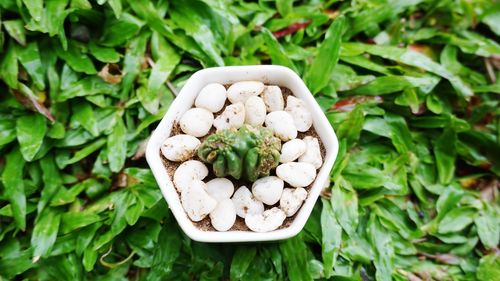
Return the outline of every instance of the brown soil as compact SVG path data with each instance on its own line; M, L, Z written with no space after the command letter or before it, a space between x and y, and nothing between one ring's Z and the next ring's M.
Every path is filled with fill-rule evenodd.
M313 125L307 132L298 132L297 138L303 138L306 136L311 136L317 138L319 141L321 154L324 161L326 151L322 142ZM171 179L172 179L175 171L181 163L179 162L173 162L166 159L159 151L163 163ZM216 231L211 224L209 216L198 222L192 222L198 228L205 231ZM230 230L239 231L250 231L248 227L245 224L243 219L237 216L236 222ZM251 190L252 183L247 181L232 179L236 190L238 187L245 186ZM174 136L183 133L178 123L174 123L171 132L170 136ZM280 229L286 228L292 223L300 209L295 215L290 217L287 217L284 222L279 228ZM291 90L282 86L281 88L286 103L287 96L292 95ZM215 176L209 166L209 175L203 180L206 182L216 177ZM204 137L200 138L201 143L211 134L215 132L215 128L213 126L209 133ZM214 114L216 118L230 103L227 99L226 104L222 110ZM279 207L279 201L275 206L269 206L265 205L267 210L273 207ZM312 184L304 188L309 192L312 186ZM200 160L196 154L191 160ZM292 188L286 182L284 188ZM227 89L230 85L225 85ZM180 193L178 192L179 197L180 199Z

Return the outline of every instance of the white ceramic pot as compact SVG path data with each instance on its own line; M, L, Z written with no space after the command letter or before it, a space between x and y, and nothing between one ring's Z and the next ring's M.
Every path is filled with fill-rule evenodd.
M193 74L186 83L151 136L147 148L146 155L147 161L154 175L163 195L182 230L193 240L204 242L239 242L268 241L285 239L294 236L300 232L304 226L322 189L329 185L330 172L336 158L338 150L338 141L334 131L320 107L300 77L290 69L282 66L268 65L257 65L255 66L235 66L210 68L201 70ZM251 81L263 81L266 84L277 85L288 88L292 91L294 95L305 102L313 116L313 125L326 150L324 162L315 179L307 197L292 223L288 227L269 232L261 233L249 231L228 231L224 232L200 230L193 224L186 214L181 204L180 199L169 175L160 158L160 148L164 141L169 137L174 121L178 121L183 114L193 106L196 96L205 85L212 83L230 84L240 81Z

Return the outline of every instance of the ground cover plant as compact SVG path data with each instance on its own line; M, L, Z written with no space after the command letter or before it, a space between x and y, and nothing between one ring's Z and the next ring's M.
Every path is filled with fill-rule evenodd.
M273 1L185 0L181 1L61 0L1 0L0 11L0 279L39 280L301 280L322 279L345 280L500 280L499 236L500 114L498 95L500 91L500 2L493 0L443 0ZM324 191L304 229L297 237L280 242L230 245L197 243L188 239L179 229L143 157L148 136L186 80L194 71L210 66L260 64L286 65L301 75L336 130L341 144L338 159L331 175L331 186Z

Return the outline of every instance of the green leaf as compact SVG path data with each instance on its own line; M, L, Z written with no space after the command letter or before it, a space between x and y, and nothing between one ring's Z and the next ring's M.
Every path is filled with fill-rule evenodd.
M399 153L403 154L413 149L413 143L410 130L409 131L408 126L404 118L398 115L389 113L383 116L390 128L390 137L394 146Z
M90 103L78 101L78 102L74 103L72 107L73 114L72 117L72 123L77 126L80 125L86 129L90 133L95 136L99 135L99 130L97 121L95 117L94 112Z
M102 147L106 144L107 140L103 138L101 138L87 145L83 148L82 149L77 151L72 157L68 159L64 162L64 166L73 164L78 162L88 156Z
M456 141L456 134L454 130L450 128L446 128L443 132L436 140L434 146L434 154L436 159L436 163L439 179L440 184L446 184L450 183L453 178L455 171L456 149L455 145Z
M497 253L493 253L482 257L479 263L476 274L478 280L483 281L485 281L498 280L500 275L500 258L498 254Z
M112 133L108 136L107 147L108 154L107 155L111 171L115 172L119 172L122 168L125 163L126 157L127 147L126 128L121 118L119 118L118 121L114 127Z
M230 272L230 276L231 280L241 280L256 256L257 252L255 247L239 246L236 250L233 256L231 263Z
M420 68L440 76L448 80L459 94L466 99L469 99L473 94L473 93L469 86L464 83L460 78L452 73L441 65L433 61L428 57L420 53L413 51L395 47L362 44L358 43L345 43L341 46L344 48L343 52L353 51L353 54L358 55L360 51L383 57L383 58L393 60L408 65Z
M16 139L16 125L14 121L14 120L0 118L0 147L13 141Z
M62 180L61 175L57 166L55 162L53 154L50 153L40 160L39 164L42 171L43 190L41 192L40 200L38 201L37 210L40 215L43 210L53 197L58 191L62 184Z
M63 124L59 122L55 122L49 129L47 132L47 137L54 139L60 139L64 138L66 131L66 130Z
M322 236L322 246L323 268L325 278L330 278L333 273L333 267L335 266L338 254L339 254L341 241L342 241L342 229L340 225L337 221L335 214L329 201L323 199L323 209L321 214Z
M376 216L372 213L370 216L368 232L370 240L375 256L374 264L376 269L376 280L384 281L385 280L390 281L393 269L393 263L394 249L392 244L392 240L387 230L383 228L381 224L378 220Z
M358 224L358 198L356 194L353 190L345 188L345 180L341 178L342 179L337 180L332 190L331 201L331 206L335 215L336 219L341 226L344 231L350 236L354 235Z
M92 224L101 220L101 218L98 214L88 211L83 211L79 212L69 212L62 214L61 221L61 234L65 234L75 230Z
M415 232L415 228L413 224L409 218L408 219L408 214L404 211L391 200L386 199L378 200L376 207L374 207L374 211L378 216L381 223L386 227L391 228L399 233L400 236L405 239L410 239L415 236L419 232Z
M497 35L500 36L500 27L498 24L499 21L500 23L500 8L499 10L497 6L497 9L494 9L486 12L487 14L483 17L482 22L488 25L491 30Z
M396 104L400 105L409 106L413 114L418 114L420 109L421 103L422 103L418 96L416 89L412 88L410 89L405 89L402 94L397 97L395 101Z
M60 212L52 208L46 208L39 216L33 229L33 233L31 237L31 246L34 248L33 253L33 261L35 262L39 260L43 256L48 256L56 240L57 235L59 227L61 216Z
M449 187L444 190L441 193L436 204L436 209L438 213L437 219L440 220L444 217L444 215L454 208L464 195L464 193L462 190L451 187Z
M128 13L122 13L119 19L114 17L108 18L105 23L103 33L99 41L100 45L109 47L113 47L125 45L126 41L137 35L139 31L144 24L145 23Z
M115 86L106 82L99 77L95 76L91 76L80 80L70 85L56 96L56 102L62 102L74 97L83 96L89 96L101 94L113 94L117 88Z
M180 253L181 247L181 242L180 244L181 237L176 229L171 229L164 226L159 235L160 239L159 239L157 244L153 251L153 262L151 266L151 270L147 276L149 280L161 280L165 278L172 271L174 262L178 257Z
M10 153L6 155L6 162L5 167L2 173L2 183L4 187L4 195L10 202L14 219L18 228L24 231L26 226L26 201L25 188L23 179L23 175L25 162L19 150L14 148Z
M288 271L288 276L289 280L294 281L301 281L312 280L312 278L307 261L307 254L306 245L299 235L295 237L288 239L280 243L280 250L285 259L284 259L286 267Z
M122 11L122 5L121 0L107 0L108 5L109 4L113 11L116 17L116 18L120 18Z
M88 247L95 235L97 231L102 225L103 224L99 222L90 225L83 228L78 231L78 236L76 240L76 246L75 250L78 255L81 255L84 251Z
M20 150L23 156L26 161L32 161L37 153L41 148L46 131L47 131L46 120L42 115L38 114L30 114L18 118L16 124L17 138L20 145Z
M162 52L161 57L156 61L154 66L149 77L147 91L142 91L143 98L138 94L140 100L143 105L151 114L155 114L158 110L158 96L161 88L164 84L176 66L180 61L181 58L169 44L162 40L163 41Z
M35 266L31 259L31 253L28 251L24 251L13 257L6 257L0 260L0 273L4 278L4 276L9 279L13 279L20 274Z
M18 81L18 66L16 50L15 46L11 41L8 45L7 50L3 57L0 61L0 77L10 88L17 89Z
M4 21L3 24L8 34L18 42L22 46L26 45L26 36L23 21L21 20L7 20L9 21Z
M279 13L284 17L291 13L293 9L293 0L277 0L276 3L276 7Z
M264 41L268 48L268 52L271 58L273 64L282 65L288 67L294 71L298 72L296 67L292 61L287 55L283 47L268 29L263 28L261 31L264 39Z
M473 222L475 217L477 213L476 209L469 207L460 207L451 210L445 215L439 223L438 229L439 233L451 233L459 231L463 229Z
M42 90L45 88L44 75L44 71L41 60L38 45L35 41L26 45L26 47L18 47L17 52L18 58L24 68L32 78L34 83L38 88Z
M304 77L306 84L313 94L315 94L322 90L329 82L339 58L341 40L345 24L345 17L337 17L329 28L327 32L326 38L319 47L318 54L309 67Z
M364 121L364 115L361 106L357 106L350 112L346 120L340 125L336 131L337 135L339 139L346 139L348 146L353 146L355 142L359 139L359 136L362 130Z
M158 33L164 36L175 36L169 25L165 24L164 19L159 15L161 14L156 8L152 2L144 0L133 1L133 2L129 3L131 7L137 15L147 22L148 26ZM153 51L153 56L155 56L154 49ZM158 57L154 58L158 60Z
M119 62L121 56L119 52L117 52L114 48L108 47L103 47L96 44L95 42L91 41L89 44L89 50L92 55L93 56L98 60L102 62L109 63L115 63Z
M33 20L39 21L41 20L43 9L43 0L23 0L24 5L25 5L28 10L30 15L35 19Z
M483 245L488 248L494 248L498 246L500 237L500 228L498 210L486 203L483 204L484 208L479 213L474 222L477 228L478 235Z
M87 74L96 74L97 72L93 63L91 59L87 55L86 53L82 52L81 48L74 41L70 41L67 50L63 50L62 48L56 48L57 55L67 63L73 70L77 72L81 72Z
M216 39L216 35L209 26L205 24L204 17L211 11L211 7L200 1L188 0L173 2L173 6L170 15L175 24L179 26L198 43L199 46L211 60L212 65L219 66L224 66L224 61L220 55L220 51ZM211 28L215 28L216 23L213 17L210 22L215 25Z
M125 54L123 65L123 70L124 76L122 82L122 87L121 96L124 100L128 95L133 85L133 83L137 76L140 72L140 65L144 59L144 55L146 48L146 43L150 36L150 32L144 32L132 40L131 41Z
M345 93L351 95L355 94L360 95L384 95L416 88L420 89L422 92L427 93L431 91L437 84L441 79L432 76L424 77L400 76L395 76L391 75L387 76L378 77L373 80L368 82L368 84L355 88Z
M36 31L44 33L48 33L49 36L58 36L61 43L61 47L66 50L68 45L64 27L64 21L68 14L69 14L73 11L70 9L64 10L69 0L53 0L51 1L46 1L45 3L46 5L42 11L40 19L32 19L26 23L25 28L31 31Z

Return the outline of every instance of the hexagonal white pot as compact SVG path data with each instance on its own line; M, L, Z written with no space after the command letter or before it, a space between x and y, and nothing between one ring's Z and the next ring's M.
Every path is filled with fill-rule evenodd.
M268 241L284 239L294 236L300 232L304 226L322 189L329 184L330 172L336 158L338 150L338 141L334 131L323 112L306 86L299 76L288 68L282 66L268 65L258 65L254 66L235 66L210 68L201 70L193 74L186 83L151 136L147 146L146 155L147 161L154 175L164 197L183 231L193 240L204 242L237 242ZM246 80L255 80L288 88L292 91L295 96L302 99L308 106L313 116L313 125L322 141L326 151L325 159L310 190L307 198L289 227L265 233L260 233L249 231L232 231L222 232L201 230L195 227L184 211L172 181L160 158L160 148L163 142L169 137L174 121L179 120L183 113L192 107L196 96L205 85L215 82L223 84L229 84Z

